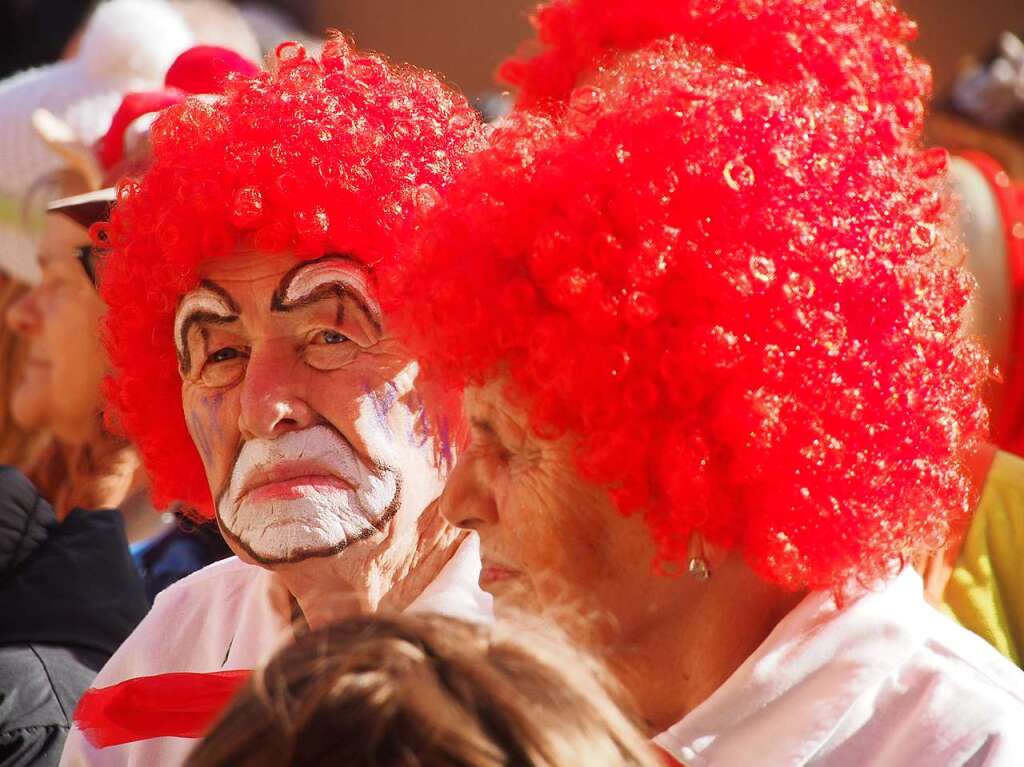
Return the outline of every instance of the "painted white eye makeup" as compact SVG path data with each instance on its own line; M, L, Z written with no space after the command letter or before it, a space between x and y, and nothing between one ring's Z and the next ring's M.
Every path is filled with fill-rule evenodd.
M189 374L191 367L191 356L188 344L188 334L192 325L201 322L211 322L224 325L238 319L240 311L230 296L218 286L205 280L199 288L185 295L181 300L175 315L174 336L180 369L183 374Z
M272 311L287 311L322 299L329 296L348 297L355 302L378 331L382 328L382 314L380 306L373 296L365 266L349 257L338 255L330 255L298 265L284 277L272 300Z

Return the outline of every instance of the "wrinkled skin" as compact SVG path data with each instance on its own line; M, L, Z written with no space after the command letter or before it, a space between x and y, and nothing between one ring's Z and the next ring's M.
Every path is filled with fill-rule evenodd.
M583 479L573 467L571 437L550 441L538 437L529 427L525 413L505 396L502 380L465 391L464 409L472 431L471 441L452 472L439 505L450 523L479 533L482 560L481 587L493 595L496 614L502 619L517 619L521 613L543 615L557 623L574 640L604 659L633 697L653 734L672 724L710 695L765 638L774 625L801 599L803 594L787 592L755 575L738 553L719 549L696 537L713 575L708 581L654 571L655 548L641 516L625 517L617 511L607 491Z
M388 333L367 285L363 266L344 259L330 263L329 275L320 274L327 258L301 265L290 255L272 256L250 252L207 264L201 285L179 303L176 331L182 367L182 403L189 431L203 461L226 541L241 558L285 573L295 565L310 565L302 571L315 581L337 578L379 590L410 569L417 556L419 516L439 493L444 479L435 459L435 442L422 434L422 404L414 385L417 368L399 342ZM299 297L285 308L272 303L292 289ZM343 452L350 477L336 465ZM340 298L335 289L336 277L346 284ZM184 320L195 309L198 318L188 324Z
M453 524L477 531L481 540L482 587L494 595L497 613L513 610L550 614L570 632L589 644L616 641L647 630L661 610L685 597L692 584L683 579L656 576L653 570L654 546L641 518L620 515L607 491L581 478L571 463L571 439L543 440L529 428L525 414L507 400L498 381L484 387L467 389L463 405L471 430L471 440L452 473L441 501L442 512Z
M43 277L41 282L8 308L7 321L12 329L27 339L28 357L21 379L13 390L11 406L15 420L26 429L50 429L66 445L80 445L92 439L98 431L102 380L107 370L106 356L100 340L99 325L105 307L78 259L79 249L90 244L87 230L63 215L50 214L47 218L39 253Z

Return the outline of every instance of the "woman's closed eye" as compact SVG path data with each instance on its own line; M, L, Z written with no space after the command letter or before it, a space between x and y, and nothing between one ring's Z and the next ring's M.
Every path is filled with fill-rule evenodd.
M474 419L471 422L471 448L480 454L488 456L505 463L510 457L511 453L492 424L486 421Z

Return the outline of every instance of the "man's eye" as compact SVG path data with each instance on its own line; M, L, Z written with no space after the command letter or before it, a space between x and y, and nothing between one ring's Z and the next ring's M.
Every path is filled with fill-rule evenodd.
M314 337L314 343L320 343L328 345L334 345L341 344L348 340L349 340L345 335L333 330L322 330Z
M205 386L220 388L236 384L240 377L244 374L248 352L246 348L222 347L208 355L200 371L199 378Z
M225 347L214 352L209 356L208 361L214 363L224 362L238 358L240 356L238 350L230 347Z

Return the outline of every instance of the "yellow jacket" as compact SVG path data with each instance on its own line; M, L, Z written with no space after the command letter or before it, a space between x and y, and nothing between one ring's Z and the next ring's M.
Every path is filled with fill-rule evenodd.
M1024 459L999 450L995 455L985 480L979 505L967 532L944 590L941 609L963 625L984 638L1020 667L1024 656Z

